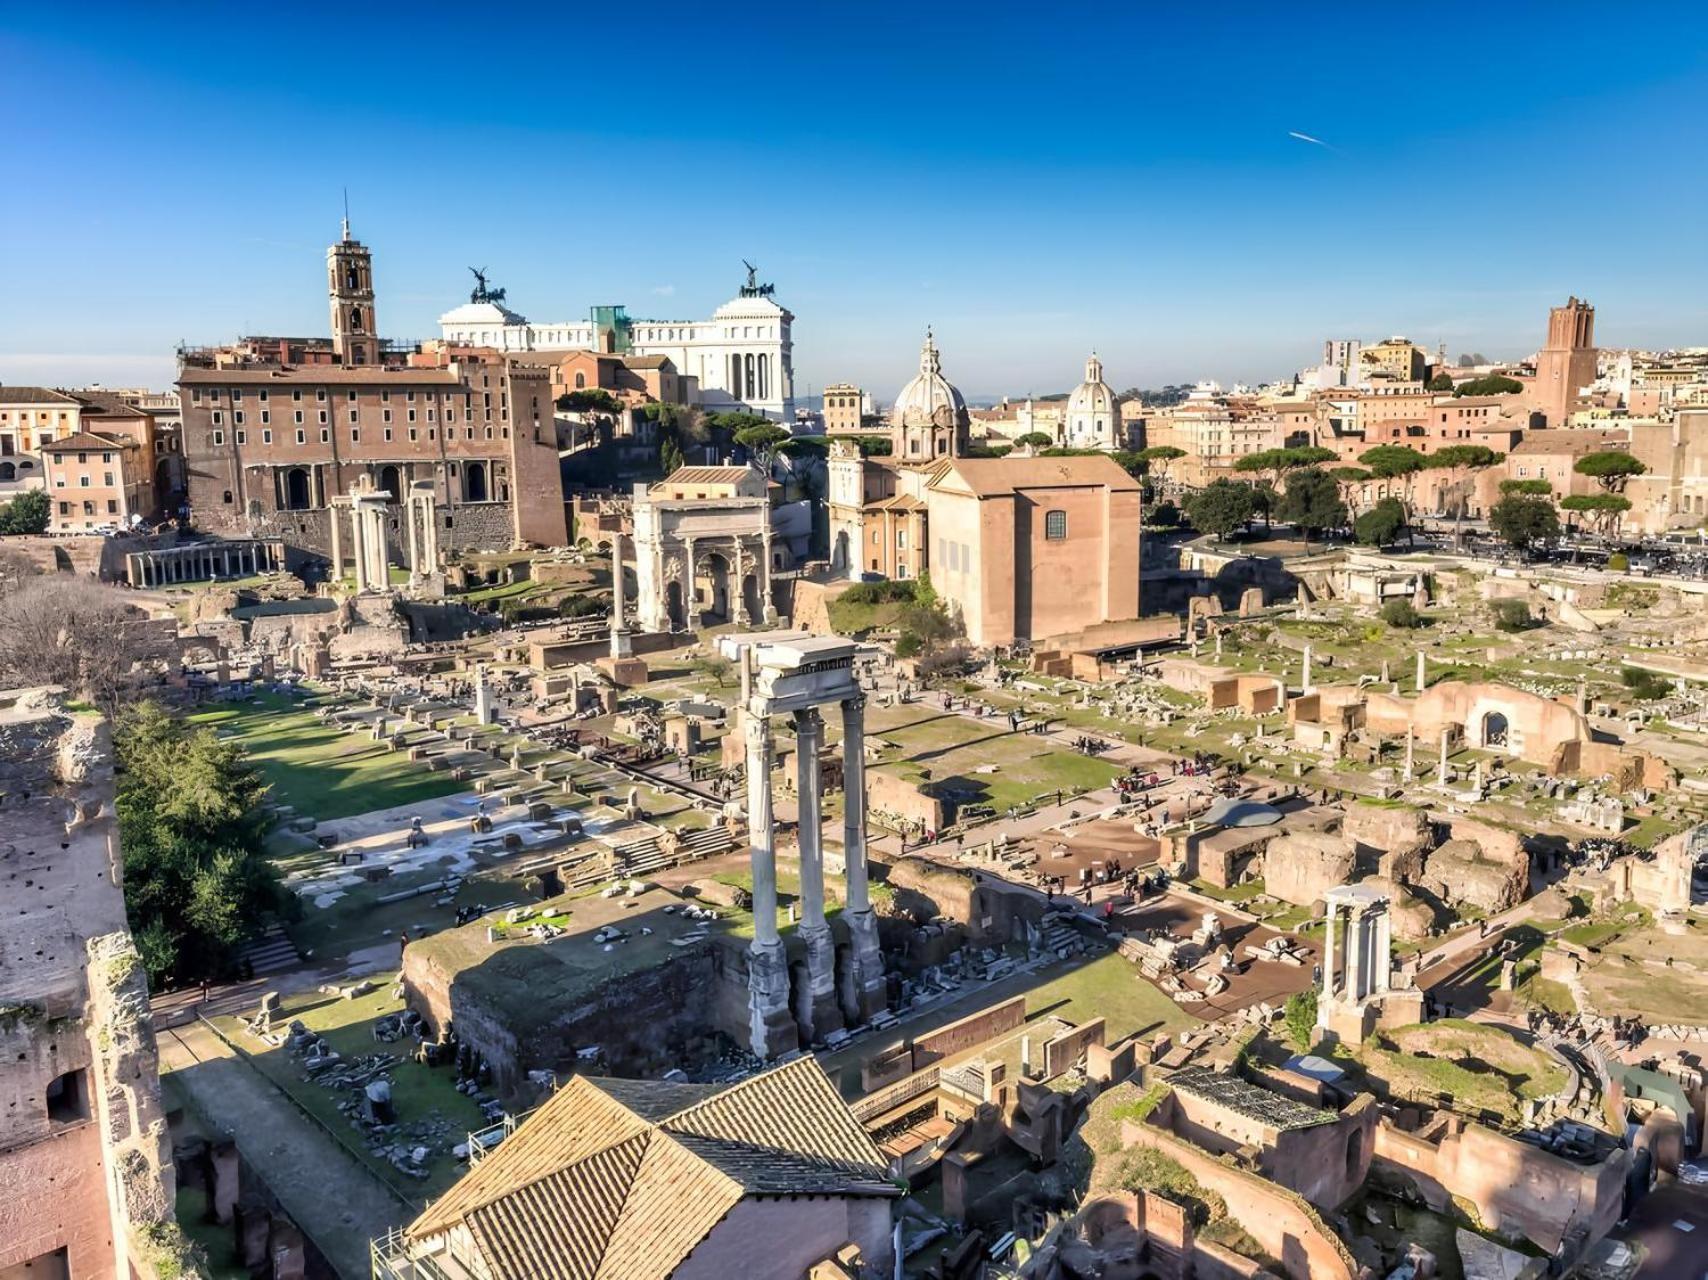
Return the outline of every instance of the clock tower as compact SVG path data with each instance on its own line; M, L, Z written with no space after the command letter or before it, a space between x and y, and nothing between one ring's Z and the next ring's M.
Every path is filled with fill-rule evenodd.
M347 216L343 222L341 241L328 248L327 258L333 346L345 365L380 364L380 356L375 319L374 296L370 249L351 237Z

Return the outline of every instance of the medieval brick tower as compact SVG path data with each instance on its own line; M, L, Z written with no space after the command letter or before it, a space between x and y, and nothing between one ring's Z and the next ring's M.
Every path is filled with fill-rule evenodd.
M1597 374L1597 355L1594 345L1594 308L1585 301L1570 297L1566 305L1550 309L1547 343L1538 354L1533 405L1545 415L1547 427L1563 427L1582 388L1595 381Z
M343 222L342 239L327 250L332 335L334 348L345 365L372 365L380 363L370 249L351 237L347 216Z

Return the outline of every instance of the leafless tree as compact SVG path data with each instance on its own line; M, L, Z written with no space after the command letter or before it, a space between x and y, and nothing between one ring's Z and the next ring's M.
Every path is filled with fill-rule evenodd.
M148 620L118 590L78 576L58 574L31 577L0 601L0 677L15 685L58 685L90 701L111 716L131 686L133 667L154 655Z

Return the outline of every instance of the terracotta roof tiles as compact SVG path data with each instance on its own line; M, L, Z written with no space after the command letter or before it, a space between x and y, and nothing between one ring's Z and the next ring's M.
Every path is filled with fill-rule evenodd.
M665 1280L746 1194L895 1195L881 1156L814 1059L804 1058L734 1085L716 1086L577 1077L408 1228L409 1238L420 1241L465 1225L491 1280Z

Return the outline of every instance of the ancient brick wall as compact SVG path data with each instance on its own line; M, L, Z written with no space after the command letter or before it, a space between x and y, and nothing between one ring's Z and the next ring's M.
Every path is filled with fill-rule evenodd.
M1016 997L1000 1004L958 1020L915 1040L913 1046L913 1069L918 1070L932 1063L976 1047L996 1037L1019 1028L1025 1021L1025 997Z
M1374 1156L1385 1170L1402 1175L1418 1189L1432 1209L1443 1212L1456 1196L1473 1204L1483 1225L1498 1232L1522 1236L1552 1254L1573 1231L1587 1229L1589 1243L1601 1238L1617 1220L1623 1207L1623 1187L1630 1156L1620 1150L1598 1165L1580 1165L1472 1123L1433 1142L1385 1122L1376 1126Z
M1122 1145L1146 1145L1162 1152L1186 1168L1205 1187L1224 1197L1230 1213L1267 1253L1281 1261L1288 1280L1354 1280L1358 1272L1349 1252L1301 1197L1252 1174L1223 1163L1185 1141L1151 1125L1129 1120L1121 1124Z

